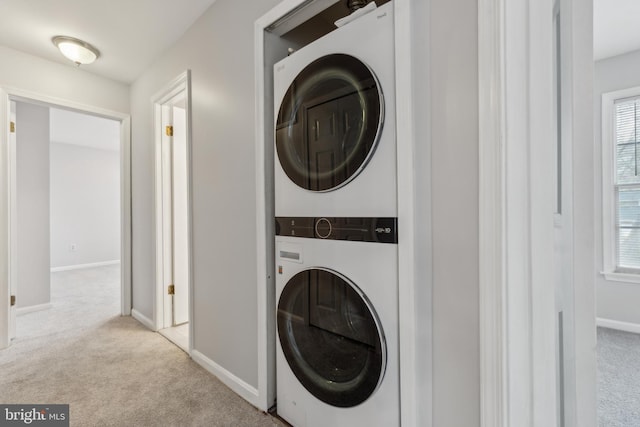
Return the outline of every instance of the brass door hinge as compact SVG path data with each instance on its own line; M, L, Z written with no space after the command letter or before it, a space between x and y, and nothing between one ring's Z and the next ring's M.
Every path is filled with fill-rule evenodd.
M15 133L15 122L11 121L10 124L10 133Z
M169 125L170 126L166 126L165 131L167 136L173 136L173 126Z
M10 298L10 304L11 306L15 306L16 304L16 297L15 295L11 295Z
M168 286L168 294L171 295L175 295L175 286L172 284Z

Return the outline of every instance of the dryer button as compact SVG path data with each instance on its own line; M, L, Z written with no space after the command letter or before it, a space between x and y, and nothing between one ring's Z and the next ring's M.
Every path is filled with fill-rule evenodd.
M327 218L321 218L316 221L315 228L316 236L322 239L326 239L331 235L332 231L332 226L330 222Z

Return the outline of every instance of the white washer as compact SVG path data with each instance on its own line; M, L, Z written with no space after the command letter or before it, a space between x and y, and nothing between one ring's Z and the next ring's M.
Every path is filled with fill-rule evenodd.
M393 10L391 1L371 12L313 42L274 65L275 149L275 216L320 216L343 217L354 216L397 217L395 100Z
M278 235L276 239L276 292L278 337L276 347L277 385L277 413L295 427L391 427L400 425L400 414L398 348L397 244L293 237ZM351 232L363 232L374 235L379 227L370 217L362 221L373 221L363 227L353 227L340 235L338 223L332 223L326 228L329 238L349 238ZM327 219L319 219L319 228L327 225Z

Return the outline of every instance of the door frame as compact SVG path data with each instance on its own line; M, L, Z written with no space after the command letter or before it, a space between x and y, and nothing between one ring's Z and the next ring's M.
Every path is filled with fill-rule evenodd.
M556 320L553 257L554 198L552 174L547 173L554 160L552 113L552 40L553 0L479 0L479 12L480 212L480 311L481 425L495 427L519 425L530 427L558 426L556 386ZM593 114L591 70L593 66L591 38L592 10L591 0L564 0L567 6L563 20L570 22L570 37L562 61L568 58L570 74L566 83L572 88L568 120L573 131L571 139L573 227L583 233L573 233L571 244L575 311L573 336L568 338L575 344L576 383L564 385L575 391L575 426L596 427L595 396L596 385L595 342L593 196L593 152L588 144L593 144L592 118Z
M504 427L515 425L532 426L556 426L555 295L552 271L553 231L553 202L551 192L552 182L548 174L540 174L552 161L552 146L539 141L552 141L552 115L545 115L552 105L552 74L551 59L551 22L553 6L550 0L510 0L508 7L505 0L479 0L479 161L480 328L481 426Z
M153 329L157 331L166 327L165 318L167 308L165 302L165 288L167 284L164 279L164 260L165 242L163 238L163 205L162 142L163 129L162 118L162 106L181 92L185 92L186 118L187 172L187 228L189 271L188 283L189 295L188 301L189 319L189 355L193 350L194 317L193 312L193 255L192 186L192 151L191 86L191 70L186 70L167 84L152 97L154 148L155 155L154 172L155 191L154 195L155 217L154 215L156 280L155 293L155 302L153 306Z
M0 229L0 242L6 242L0 246L0 349L10 346L9 329L11 312L9 308L11 284L11 272L15 270L16 256L11 251L12 243L11 236L15 234L15 222L10 222L11 200L13 196L10 186L13 181L11 174L15 173L15 157L9 148L10 132L9 126L10 116L10 101L18 101L62 108L120 121L120 152L121 242L121 315L131 315L132 300L131 263L131 151L130 114L119 112L10 87L0 87Z

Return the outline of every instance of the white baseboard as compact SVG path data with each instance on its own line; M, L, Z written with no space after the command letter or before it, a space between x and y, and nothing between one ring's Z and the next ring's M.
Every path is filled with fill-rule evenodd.
M259 408L259 394L258 390L208 358L196 350L192 350L191 356L193 360L215 376L227 386L255 407Z
M624 322L609 319L597 318L596 321L597 326L629 332L636 333L640 334L640 324Z
M46 304L42 304L36 305L17 308L16 309L16 315L18 316L23 314L32 313L34 312L46 310L51 308L51 303L44 303Z
M152 320L145 316L135 309L131 309L131 316L142 324L149 329L153 331L157 331L155 324Z
M56 272L74 270L89 268L120 264L120 260L110 260L112 261L107 261L92 263L74 265L55 267L51 267L51 273Z

